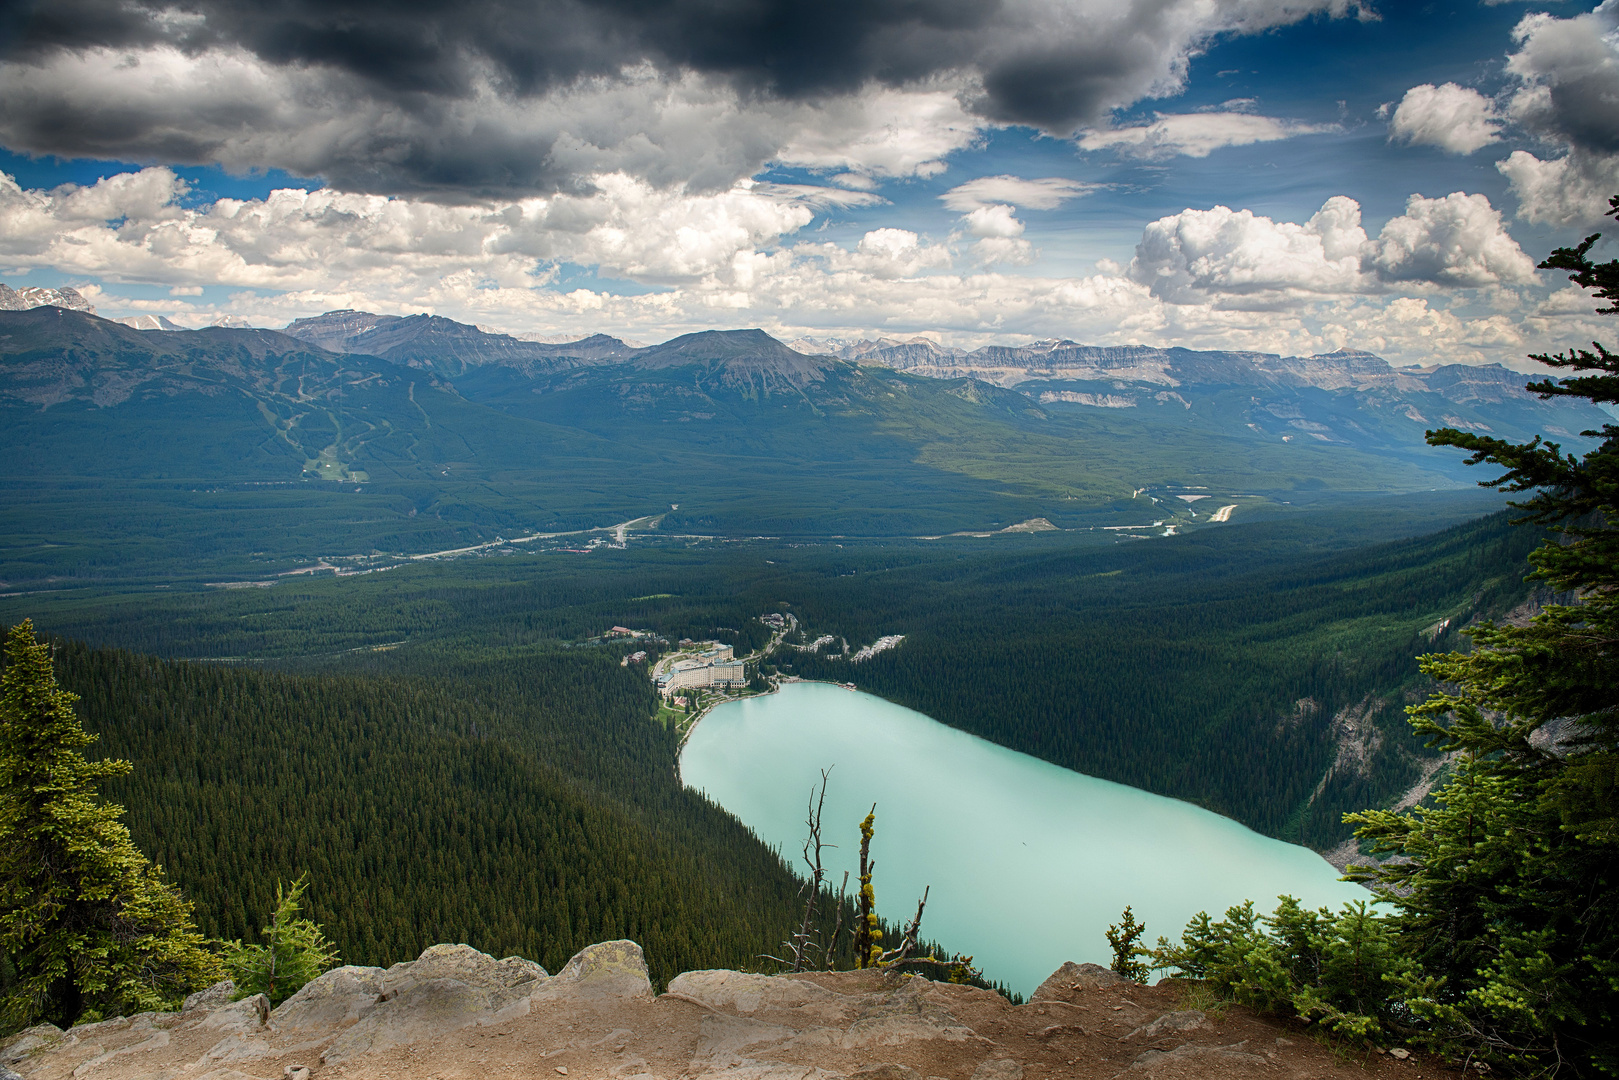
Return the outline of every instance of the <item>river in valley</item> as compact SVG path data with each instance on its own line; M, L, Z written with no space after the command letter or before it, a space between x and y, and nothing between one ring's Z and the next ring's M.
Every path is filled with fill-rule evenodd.
M1112 954L1103 933L1128 903L1147 926L1147 944L1162 934L1176 940L1189 918L1202 909L1216 915L1247 898L1267 914L1283 892L1315 907L1370 897L1363 888L1337 880L1337 871L1311 850L1264 837L1229 819L1189 804L1076 773L971 736L885 700L828 684L791 682L778 693L721 705L700 721L681 755L682 780L728 809L791 860L801 874L807 800L824 767L831 769L822 827L834 892L847 868L854 893L861 819L877 803L874 886L879 913L896 925L908 921L925 886L931 886L922 935L974 958L986 975L1026 995L1065 960L1108 964Z

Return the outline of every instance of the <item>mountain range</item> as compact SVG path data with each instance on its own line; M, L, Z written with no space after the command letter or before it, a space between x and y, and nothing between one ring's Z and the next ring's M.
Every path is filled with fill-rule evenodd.
M1369 353L1340 352L1313 357L1049 343L952 351L929 341L781 342L760 330L707 331L640 348L602 334L564 343L526 341L435 316L332 312L275 331L262 329L140 330L59 305L0 311L0 411L4 411L8 534L21 539L0 561L4 578L67 570L133 528L162 562L182 550L215 558L308 559L355 551L406 552L489 540L502 533L587 527L663 512L665 529L729 535L888 536L997 531L1041 519L1060 529L1113 529L1129 535L1202 526L1300 501L1467 484L1458 457L1425 446L1424 430L1449 425L1519 440L1542 432L1571 443L1609 418L1596 409L1527 395L1523 375L1498 367L1395 368ZM64 524L87 546L42 559L47 533ZM203 493L231 505L231 515L205 510Z
M736 386L754 377L791 387L819 380L829 357L935 379L968 379L1022 392L1042 405L1073 404L1096 408L1193 407L1187 396L1243 388L1255 394L1255 420L1328 442L1356 443L1365 431L1352 420L1326 426L1304 412L1297 392L1313 390L1355 395L1355 409L1392 410L1414 424L1495 432L1491 419L1516 432L1526 423L1557 437L1578 437L1563 411L1535 409L1523 392L1524 375L1499 365L1438 365L1398 368L1370 352L1347 350L1302 357L1247 351L1201 351L1134 346L1098 347L1062 340L964 350L945 347L928 338L857 340L802 338L784 344L758 330L730 332L723 339L710 333L689 335L653 347L638 347L601 333L571 342L541 344L428 315L401 317L342 310L292 323L284 333L334 351L367 354L452 376L486 365L515 367L531 374L619 360L650 368L722 361ZM1519 411L1529 404L1532 417Z

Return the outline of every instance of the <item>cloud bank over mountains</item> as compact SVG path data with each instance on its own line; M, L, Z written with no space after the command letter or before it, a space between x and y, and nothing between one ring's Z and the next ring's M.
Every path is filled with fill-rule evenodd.
M521 331L657 333L752 323L792 333L945 331L969 344L999 335L1310 352L1361 346L1400 360L1512 360L1545 335L1600 331L1574 295L1550 294L1509 225L1590 226L1619 185L1619 0L1580 14L1523 16L1501 44L1507 63L1494 88L1405 80L1383 116L1392 153L1499 156L1491 195L1395 178L1404 209L1377 208L1349 183L1314 184L1308 203L1263 213L1218 189L1165 206L1152 192L1181 173L1296 139L1319 158L1340 142L1386 134L1370 114L1296 112L1264 96L1221 94L1158 109L1189 90L1196 60L1228 43L1338 19L1373 25L1379 13L1352 0L752 0L496 0L404 6L372 0L262 4L236 0L66 0L47 6L0 2L0 145L15 153L149 163L84 184L28 186L0 173L0 267L62 275L118 309L205 321L225 309L270 325L335 307L444 314ZM200 165L248 174L272 169L319 180L243 198L206 197L175 170ZM1112 246L1076 259L1076 237L1094 225ZM1029 150L991 156L1024 138Z
M1179 304L1213 302L1225 307L1265 310L1316 297L1384 294L1396 285L1479 287L1528 284L1536 280L1535 264L1506 232L1500 215L1483 196L1454 193L1438 200L1412 195L1404 214L1387 222L1374 240L1361 227L1361 206L1345 196L1334 196L1304 224L1277 221L1220 206L1208 211L1188 210L1149 224L1128 271L1131 279L1148 287L1154 296Z
M400 5L373 0L263 4L247 0L198 0L181 7L159 0L63 0L48 7L12 3L0 32L0 141L21 152L285 170L357 192L428 194L442 200L520 196L587 189L597 174L623 172L659 185L710 191L730 186L773 160L899 176L926 169L990 124L1025 124L1056 136L1104 123L1113 110L1184 88L1190 58L1221 36L1256 33L1318 15L1341 17L1360 11L1354 0L922 0L686 0L653 6L620 0L487 0L455 5Z
M1355 200L1336 195L1303 224L1220 207L1167 216L1144 227L1133 261L1074 279L1012 274L1033 248L1011 203L983 201L1003 197L1037 208L1078 194L1060 185L986 177L950 192L952 210L975 204L945 242L893 227L870 229L851 249L805 232L815 215L802 198L746 182L712 195L675 194L621 173L601 178L596 191L489 206L453 206L386 196L285 188L262 200L221 199L196 209L185 205L186 183L167 168L150 168L78 188L39 193L0 181L0 261L19 266L50 266L104 281L155 281L172 286L170 298L131 303L134 310L173 315L187 311L195 281L241 287L231 309L273 326L314 311L352 306L406 314L426 307L513 330L540 324L565 332L609 328L646 335L748 321L776 328L855 326L902 332L928 328L983 335L1011 322L1021 332L1113 343L1140 342L1319 352L1351 344L1415 363L1439 343L1459 358L1496 359L1503 345L1518 351L1563 310L1467 319L1447 309L1447 289L1507 289L1535 281L1534 264L1505 231L1501 215L1481 196L1411 197L1405 212L1370 236ZM634 295L550 287L559 262L586 266L657 288Z

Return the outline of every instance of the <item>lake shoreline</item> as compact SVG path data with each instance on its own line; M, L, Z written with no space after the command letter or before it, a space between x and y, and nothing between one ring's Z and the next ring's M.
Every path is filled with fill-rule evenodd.
M779 694L784 686L790 684L835 686L839 688L870 696L901 708L910 708L873 692L859 689L852 684L820 679L811 679L795 676L781 676L771 682L767 690L735 698L725 698L709 704L696 714L683 733L677 749L676 773L680 774L679 759L702 720L719 707L767 697ZM1359 854L1354 840L1342 842L1325 852L1303 845L1294 845L1315 853L1338 873L1343 875L1346 864L1353 862L1368 863L1376 861L1373 857ZM1185 800L1153 792L1130 785L1120 785L1137 791L1163 798L1215 814L1244 828L1249 828L1236 819ZM1117 783L1048 762L1056 767L1077 776L1113 783ZM1375 890L1368 884L1356 882L1359 887L1369 893ZM952 730L961 731L929 716L930 720ZM961 732L975 738L983 738L968 732ZM1280 843L1291 843L1271 836ZM992 745L1000 746L989 740L982 740Z
M1064 960L1110 962L1104 932L1128 903L1152 931L1174 938L1199 909L1217 915L1248 898L1267 913L1284 893L1314 908L1365 898L1365 889L1347 882L1315 851L1270 838L1202 807L1077 772L992 743L880 697L827 681L783 679L773 690L726 702L735 709L705 711L684 742L678 768L682 783L726 808L767 844L789 852L802 844L805 799L830 769L825 818L831 873L852 869L859 821L877 802L878 909L899 911L929 887L928 934L953 949L976 955L986 974L1025 994Z

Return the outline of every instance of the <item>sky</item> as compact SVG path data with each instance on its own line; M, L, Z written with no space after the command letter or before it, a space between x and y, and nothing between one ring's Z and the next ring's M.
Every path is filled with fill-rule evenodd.
M228 316L269 328L337 308L441 315L503 331L562 340L599 331L648 342L695 330L759 326L784 339L928 336L959 347L1049 339L1308 354L1361 348L1400 364L1505 363L1590 342L1606 331L1587 294L1535 265L1552 249L1605 229L1609 197L1619 193L1619 2L1474 0L838 0L283 0L0 0L0 280L16 288L74 285L107 317L153 314L198 327Z

